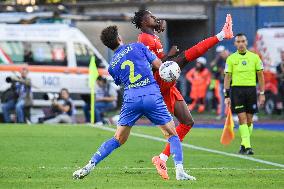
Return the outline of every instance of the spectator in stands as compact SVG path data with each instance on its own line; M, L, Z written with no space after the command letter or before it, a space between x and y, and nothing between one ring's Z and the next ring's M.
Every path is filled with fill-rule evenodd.
M283 104L284 102L284 48L280 50L282 51L280 53L281 59L281 61L277 67L276 69L277 71L278 86L279 92L280 97L281 96Z
M117 93L116 89L112 86L110 82L109 83L105 77L99 76L97 80L96 91L95 113L95 121L97 125L101 125L106 122L103 118L104 113L115 108L116 107L117 97ZM85 118L86 122L90 123L90 103L86 103L86 104L83 109L84 109Z
M21 76L7 77L6 81L10 83L11 83L11 88L8 89L3 95L2 100L5 99L3 104L2 105L2 109L4 120L5 123L9 123L12 122L10 116L11 111L15 109L17 123L22 123L26 122L25 117L26 112L25 109L30 107L32 104L32 96L31 87L32 85L31 80L28 76L28 70L25 66L20 72Z
M72 101L70 97L69 92L66 88L62 88L64 89L61 89L60 94L58 99L54 98L50 100L52 100L52 111L51 115L48 115L47 117L40 119L40 122L47 123L47 124L64 123L72 123L73 121L72 116L73 118L74 112L74 107Z
M186 79L191 83L191 87L190 98L192 99L192 103L188 106L189 110L194 110L195 106L199 104L198 111L199 113L204 112L205 108L205 100L208 87L210 83L211 75L209 71L205 66L206 66L207 60L203 57L199 57L196 62L195 68L191 69L186 75Z
M214 94L217 100L218 105L217 108L217 113L218 115L217 119L223 119L225 116L225 112L224 95L224 91L223 93L224 87L224 72L226 60L227 58L230 54L228 50L223 46L217 46L216 51L216 55L214 59L210 64L210 65L212 72L213 77L212 82L214 82Z

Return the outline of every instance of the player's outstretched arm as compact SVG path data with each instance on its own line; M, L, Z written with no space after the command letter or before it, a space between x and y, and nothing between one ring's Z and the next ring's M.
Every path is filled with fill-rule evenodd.
M222 31L216 35L212 37L210 37L202 41L190 48L184 51L176 57L169 59L178 63L181 68L182 69L187 63L196 59L204 54L211 48L217 44L224 39L229 39L233 38L232 21L231 15L228 14L226 18L226 22L223 27Z

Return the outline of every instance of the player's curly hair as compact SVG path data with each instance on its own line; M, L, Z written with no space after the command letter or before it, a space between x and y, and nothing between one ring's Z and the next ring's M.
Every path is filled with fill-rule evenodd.
M135 14L133 18L132 17L132 22L138 30L139 28L140 30L142 21L144 15L148 13L149 13L149 11L145 9L142 9L134 13Z
M119 45L118 38L118 29L116 25L112 25L114 26L109 26L102 30L100 37L100 38L104 45L111 49L112 50L116 49Z

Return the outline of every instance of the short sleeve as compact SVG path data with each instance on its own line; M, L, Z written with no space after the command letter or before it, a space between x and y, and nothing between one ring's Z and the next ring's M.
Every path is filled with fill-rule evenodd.
M227 73L232 73L233 69L233 67L232 58L228 57L226 61L225 68L224 72Z
M256 59L255 57L256 61L255 60L256 65L256 71L259 71L264 69L263 64L263 63L258 55L256 55Z
M143 44L141 44L141 47L144 54L149 63L152 63L156 58L157 60L157 56L152 52Z

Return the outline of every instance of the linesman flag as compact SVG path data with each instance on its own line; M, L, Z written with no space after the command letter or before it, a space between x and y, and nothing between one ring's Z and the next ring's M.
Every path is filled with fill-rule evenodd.
M99 75L95 60L95 56L91 56L89 67L89 87L91 91L90 90L91 98L90 113L91 123L93 124L95 120L95 88L95 84L97 79Z
M222 135L220 140L221 144L226 145L230 144L232 140L233 140L235 136L234 131L234 123L231 110L232 109L228 108L228 111L224 127Z

